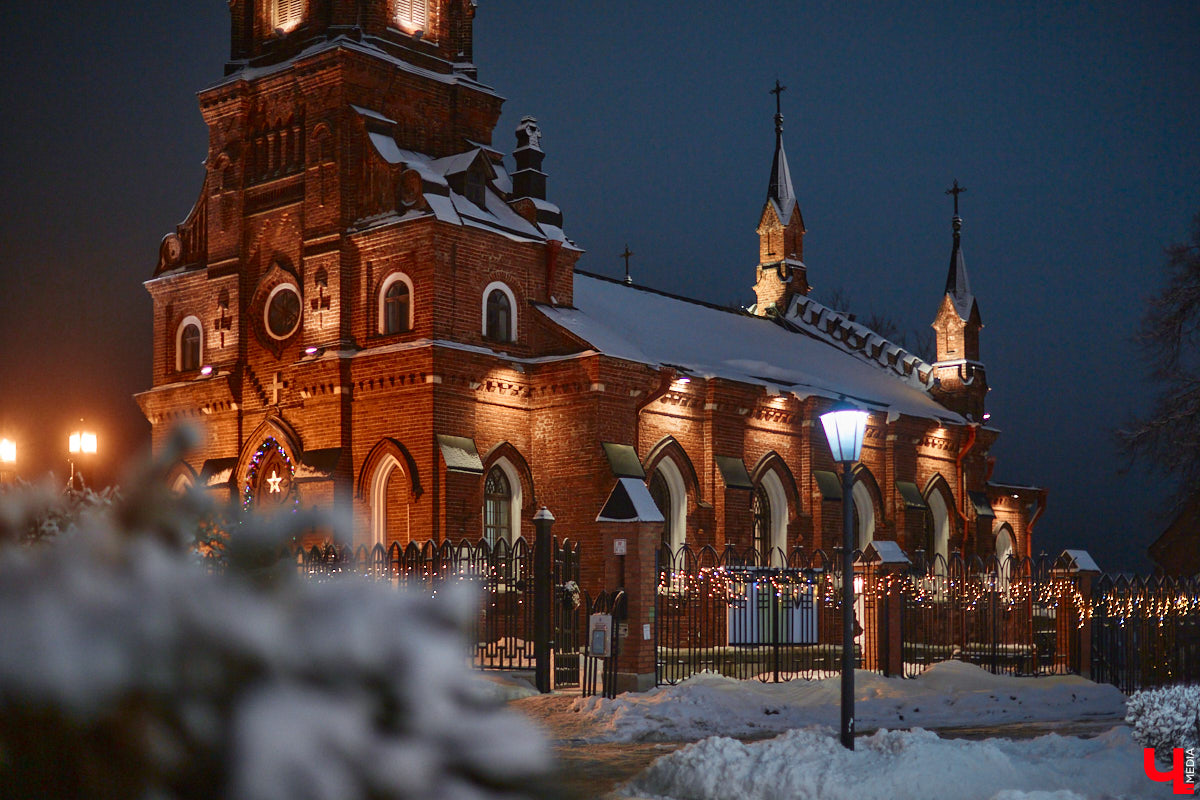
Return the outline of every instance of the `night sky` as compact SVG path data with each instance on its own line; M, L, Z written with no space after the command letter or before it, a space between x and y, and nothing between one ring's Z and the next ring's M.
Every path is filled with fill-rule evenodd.
M1035 531L1035 550L1086 547L1106 570L1147 569L1145 549L1165 525L1163 477L1141 463L1126 473L1113 432L1147 407L1153 390L1132 339L1150 294L1160 285L1164 246L1185 239L1200 200L1200 5L1194 2L1082 3L621 2L480 0L474 35L480 78L508 99L493 144L511 152L518 118L532 113L542 125L551 199L563 208L568 234L586 251L581 268L617 276L628 242L636 282L720 303L750 304L758 241L754 231L764 201L773 144L773 82L784 83L785 142L806 226L805 260L817 300L841 291L861 318L881 312L913 332L930 324L940 303L949 259L951 203L944 191L956 177L968 190L961 200L967 265L984 321L981 352L989 374L991 423L1002 430L995 480L1048 487L1050 507ZM187 215L200 190L208 139L194 93L220 79L229 48L226 2L10 2L0 99L0 231L4 278L0 301L0 432L17 439L23 477L65 471L66 435L81 416L100 433L100 480L117 479L119 465L146 447L148 428L130 395L150 387L151 303L141 283L152 275L161 238Z

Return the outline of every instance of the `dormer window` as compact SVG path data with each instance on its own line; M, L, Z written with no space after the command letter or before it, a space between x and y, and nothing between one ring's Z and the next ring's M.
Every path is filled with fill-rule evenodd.
M428 0L396 0L396 20L400 27L411 32L426 31L428 24Z
M305 0L272 0L272 29L286 33L298 26L302 20Z
M471 202L481 209L485 209L485 182L484 177L478 169L470 169L465 176L465 197Z

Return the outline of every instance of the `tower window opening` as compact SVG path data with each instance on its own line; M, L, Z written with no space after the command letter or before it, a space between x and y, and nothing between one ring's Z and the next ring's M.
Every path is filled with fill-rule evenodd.
M502 342L512 341L511 325L512 315L512 309L508 295L498 288L492 290L487 297L486 308L486 337L492 340Z
M274 0L272 24L274 29L289 32L299 25L302 20L304 8L304 0Z
M200 327L195 324L188 324L183 327L180 337L179 369L185 372L200 369L201 353L201 334Z
M428 0L396 0L396 19L400 26L413 31L426 31L428 22Z

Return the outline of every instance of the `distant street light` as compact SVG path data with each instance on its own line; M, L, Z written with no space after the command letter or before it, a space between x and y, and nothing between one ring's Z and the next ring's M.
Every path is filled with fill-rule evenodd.
M0 483L8 483L13 479L16 469L16 444L13 440L3 437L0 441Z
M72 493L75 489L75 484L77 473L79 477L80 490L85 486L82 471L77 471L77 462L95 455L98 451L97 436L93 431L81 430L70 433L68 447L71 472L67 485L67 491Z
M852 494L853 485L852 466L860 457L868 414L841 399L830 411L820 416L834 460L843 466L842 485L843 527L842 555L843 611L843 640L841 694L841 742L846 749L854 750L854 627L855 589L853 577L853 558L854 544Z

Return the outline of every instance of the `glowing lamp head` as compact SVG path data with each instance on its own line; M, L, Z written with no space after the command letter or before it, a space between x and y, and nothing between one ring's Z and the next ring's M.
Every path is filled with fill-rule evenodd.
M95 433L84 431L70 433L69 440L69 452L73 454L95 454L97 451L97 437Z
M204 376L209 376L213 374L214 368L210 365L204 365L200 370L200 374Z
M16 461L16 443L12 440L5 438L0 440L0 463L7 464L14 464Z
M842 400L835 404L831 410L820 416L834 461L841 463L852 463L859 460L867 421L868 413Z
M305 349L305 354L311 357L317 355L319 352L319 348L315 346L310 346Z

